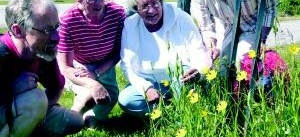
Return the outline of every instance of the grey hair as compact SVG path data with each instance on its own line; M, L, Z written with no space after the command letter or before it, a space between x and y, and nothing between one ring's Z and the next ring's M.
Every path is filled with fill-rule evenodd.
M43 8L47 7L54 8L57 12L55 5L52 0L10 0L9 4L6 6L5 11L5 20L9 31L13 31L11 30L11 26L14 24L17 24L22 28L26 30L30 30L33 26L35 22L36 18L34 15L35 8L40 6L42 4L45 6L41 8Z

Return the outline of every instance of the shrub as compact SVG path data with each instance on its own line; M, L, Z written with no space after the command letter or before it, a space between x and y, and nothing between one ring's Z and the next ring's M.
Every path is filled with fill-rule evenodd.
M281 16L287 16L285 15L291 16L296 15L300 15L300 0L280 0L280 2L278 6L278 10Z

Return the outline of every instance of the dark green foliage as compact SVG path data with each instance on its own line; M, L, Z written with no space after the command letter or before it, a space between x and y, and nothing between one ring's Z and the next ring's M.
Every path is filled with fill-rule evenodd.
M300 0L281 0L278 6L278 10L281 16L289 16L300 15Z

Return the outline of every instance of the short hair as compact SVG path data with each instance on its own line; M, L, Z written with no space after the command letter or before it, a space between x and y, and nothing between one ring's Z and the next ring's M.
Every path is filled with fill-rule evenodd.
M10 0L9 4L6 6L5 11L5 20L9 31L11 31L11 27L13 24L17 24L22 28L26 30L30 30L33 26L35 22L36 17L34 15L35 7L39 7L40 4L44 4L43 8L48 7L54 8L57 12L55 5L52 0Z
M137 12L137 1L139 0L128 0L128 7L132 10L136 12ZM161 2L163 2L163 0L158 0Z

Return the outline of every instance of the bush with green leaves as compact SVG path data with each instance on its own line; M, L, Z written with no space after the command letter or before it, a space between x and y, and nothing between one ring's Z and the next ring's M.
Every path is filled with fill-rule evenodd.
M280 2L278 6L278 10L281 16L285 16L287 15L289 16L300 15L300 0L280 0Z

